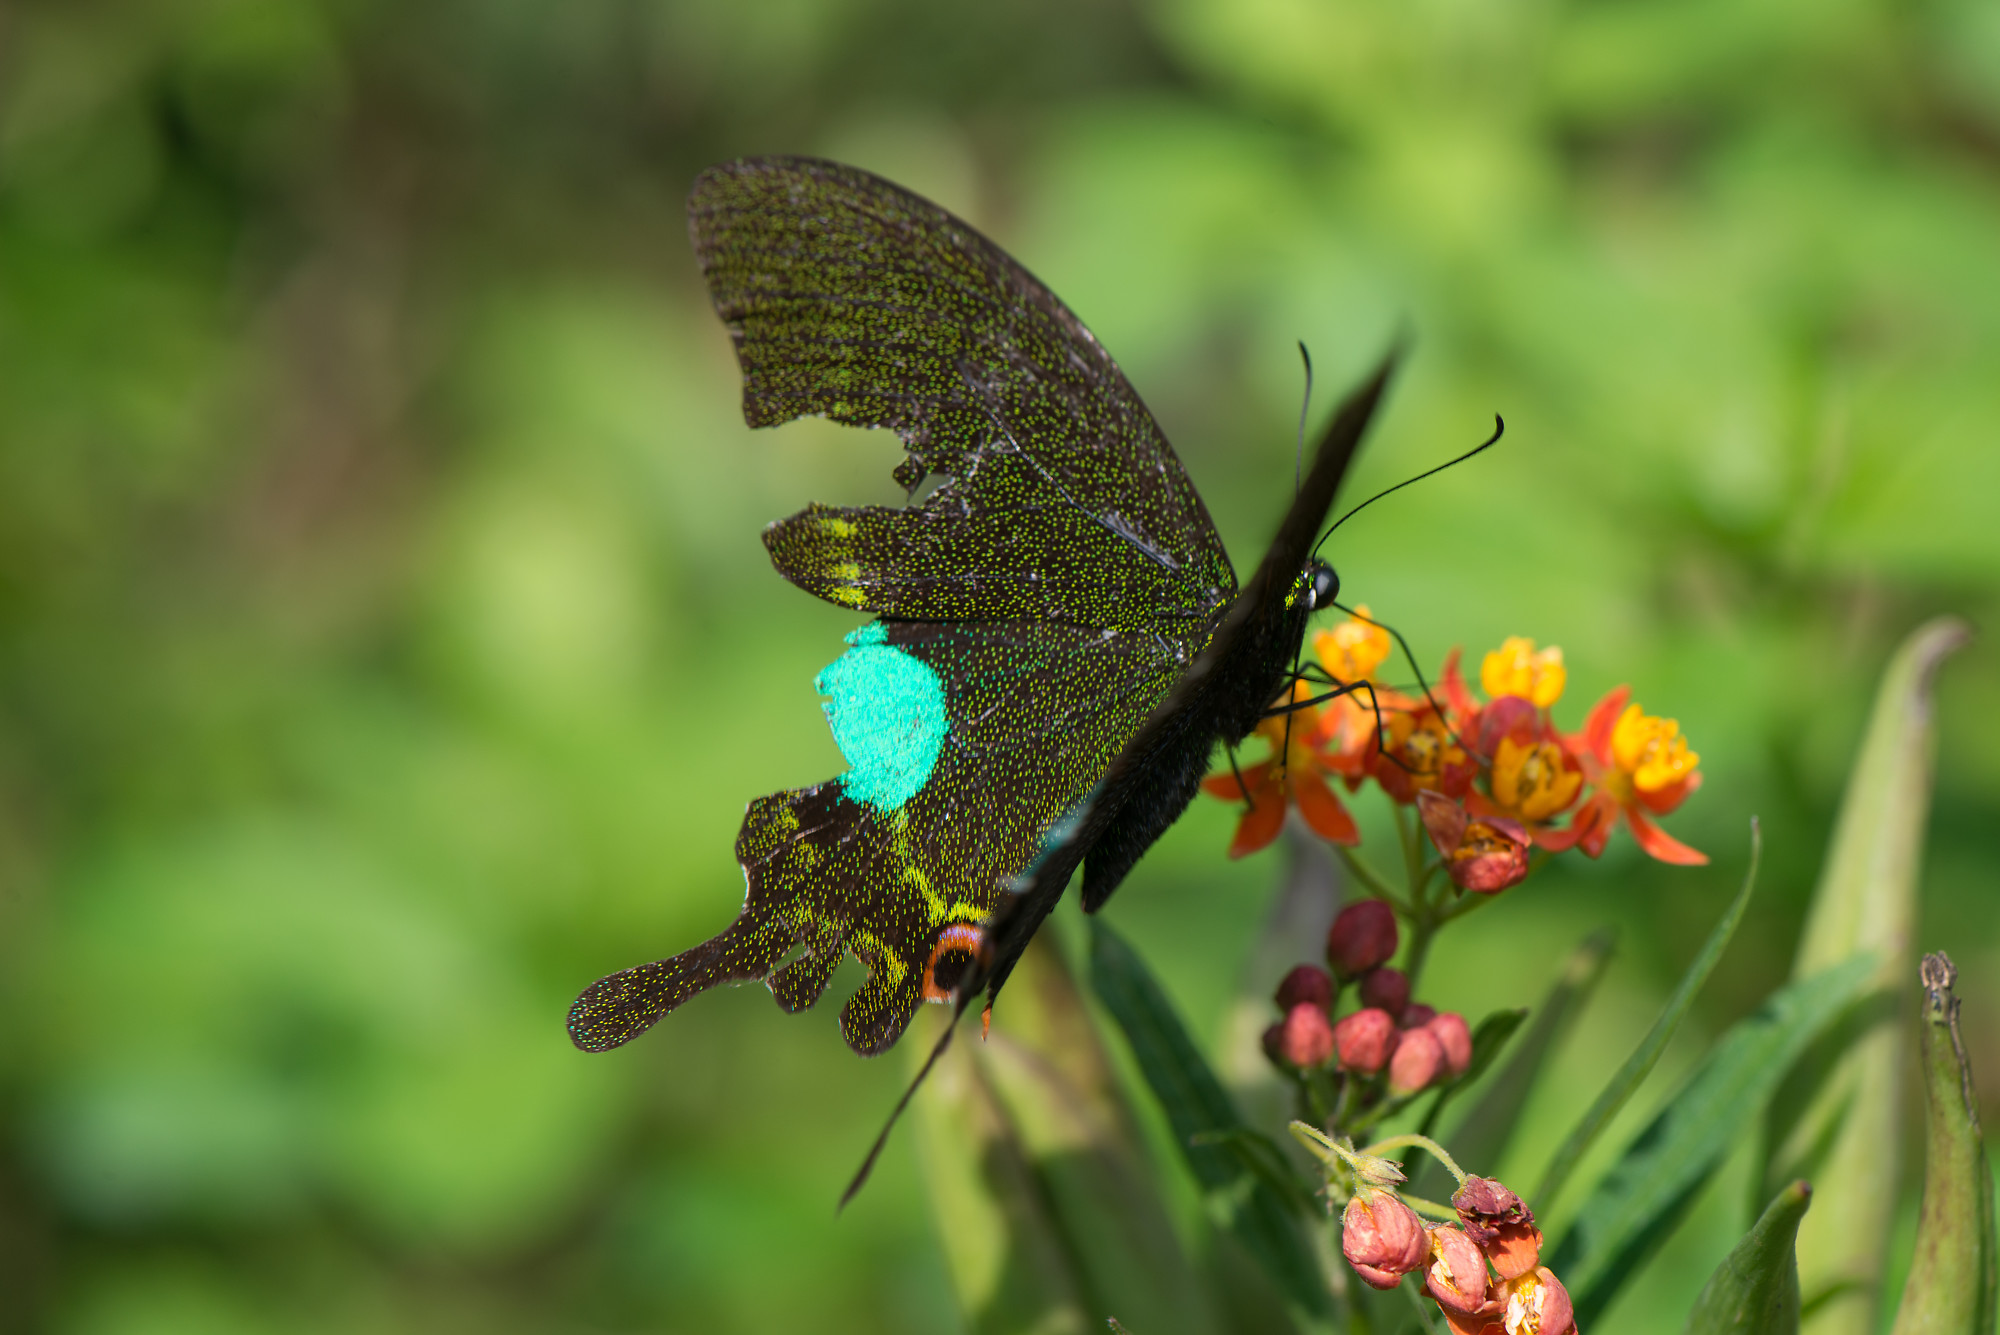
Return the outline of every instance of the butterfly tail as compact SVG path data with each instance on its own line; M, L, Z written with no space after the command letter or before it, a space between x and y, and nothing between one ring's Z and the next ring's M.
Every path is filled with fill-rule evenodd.
M742 923L706 943L672 958L630 968L600 979L582 991L569 1011L567 1028L574 1045L583 1051L602 1052L624 1045L696 994L722 983L756 980L769 976L792 942L774 931L742 930Z

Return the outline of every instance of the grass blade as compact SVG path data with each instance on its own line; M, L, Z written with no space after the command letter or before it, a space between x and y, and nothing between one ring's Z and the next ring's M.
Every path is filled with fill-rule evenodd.
M933 1074L934 1089L920 1091L927 1181L942 1225L940 1233L968 1329L982 1335L1094 1322L1114 1310L1155 1335L1215 1335L1222 1327L1214 1294L1182 1248L1098 1027L1051 937L1042 937L1021 958L1008 993L1007 1023L984 1043L956 1045Z
M1865 955L1779 990L1754 1014L1736 1024L1713 1045L1682 1088L1592 1190L1549 1263L1571 1290L1579 1329L1592 1326L1621 1287L1676 1226L1733 1141L1752 1120L1805 1048L1866 991L1877 960Z
M1091 919L1091 987L1126 1037L1142 1074L1160 1104L1212 1216L1243 1244L1289 1301L1312 1317L1328 1317L1333 1309L1325 1274L1302 1228L1303 1218L1287 1198L1246 1165L1235 1150L1220 1142L1246 1132L1230 1099L1187 1033L1172 1006L1135 951L1100 920Z
M1759 1178L1766 1194L1782 1181L1802 1177L1817 1183L1818 1204L1801 1226L1797 1252L1808 1327L1817 1335L1873 1335L1880 1305L1879 1289L1898 1190L1904 1100L1910 1063L1907 1018L1897 1005L1912 969L1911 930L1917 914L1919 875L1933 777L1935 742L1934 677L1945 659L1970 638L1965 623L1945 617L1918 628L1904 641L1883 674L1862 747L1849 776L1836 828L1801 938L1792 977L1805 978L1864 950L1877 952L1879 1006L1804 1062L1766 1114L1767 1161Z
M1754 817L1751 823L1751 858L1741 887L1643 1039L1556 1150L1540 1186L1531 1200L1538 1214L1549 1210L1586 1152L1650 1074L1701 989L1721 959L1743 917L1754 890L1761 853L1761 832Z
M1616 935L1609 929L1600 929L1582 941L1564 962L1547 996L1531 1013L1533 1018L1505 1065L1482 1092L1477 1102L1459 1119L1446 1143L1454 1158L1474 1172L1489 1173L1497 1167L1546 1060L1595 987L1612 952ZM1452 1187L1443 1167L1424 1155L1422 1170L1413 1174L1416 1194L1437 1197L1448 1194ZM1475 1038L1475 1064L1463 1081L1468 1087L1482 1069L1479 1036ZM1438 1110L1434 1108L1420 1129L1428 1135ZM1498 1015L1481 1022L1482 1036Z

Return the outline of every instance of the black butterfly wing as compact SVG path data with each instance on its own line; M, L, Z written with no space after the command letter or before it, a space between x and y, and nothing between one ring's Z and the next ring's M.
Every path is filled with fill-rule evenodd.
M1280 691L1312 610L1303 576L1311 556L1312 544L1393 372L1399 353L1393 350L1365 383L1344 400L1316 448L1315 459L1261 564L1230 607L1212 638L1116 755L1091 793L1051 827L1028 869L995 905L976 954L959 981L955 1019L983 992L990 1004L1079 867L1085 867L1085 908L1099 909L1125 873L1191 802L1217 739L1235 744L1252 730ZM894 1108L842 1198L843 1207L865 1183L898 1118L954 1037L955 1023L946 1030Z
M1302 578L1317 534L1387 385L1399 355L1393 350L1365 382L1344 400L1320 441L1313 463L1261 563L1230 607L1211 640L1116 757L1087 801L1051 830L1031 867L993 912L982 964L966 973L964 1001L980 989L991 999L1079 866L1085 866L1084 907L1093 913L1102 906L1133 864L1191 803L1216 741L1234 746L1252 731L1282 689L1312 609Z
M695 950L602 979L578 997L569 1024L577 1045L596 1051L623 1043L692 995L723 982L765 978L787 1010L815 1002L844 951L856 954L871 972L841 1016L849 1045L869 1054L891 1045L922 998L948 999L991 907L1036 853L1049 824L1078 805L1203 646L1236 582L1201 501L1147 410L1094 338L1043 286L961 220L865 172L807 159L751 159L705 172L689 201L694 247L743 366L745 419L762 426L809 414L898 431L911 454L897 474L912 489L932 474L943 479L921 502L904 508L811 508L766 530L766 543L781 574L832 603L882 614L821 677L837 739L853 768L839 780L753 802L737 842L749 892L737 922Z

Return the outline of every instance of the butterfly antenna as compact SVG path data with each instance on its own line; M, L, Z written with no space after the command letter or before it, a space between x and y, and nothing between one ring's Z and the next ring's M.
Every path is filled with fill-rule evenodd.
M1312 556L1317 557L1319 548L1336 529L1366 507L1401 489L1469 460L1497 443L1504 436L1504 419L1496 413L1494 433L1482 443L1461 455L1389 487L1354 506L1337 519L1314 545Z
M1313 371L1309 350L1301 339L1298 343L1304 369L1305 383L1296 436L1295 461L1295 498L1301 489L1303 448L1313 386ZM1288 710L1285 715L1283 741L1280 764L1280 774L1288 775L1290 733L1292 721L1292 712ZM1302 641L1299 650L1295 653L1291 681L1296 682L1303 650ZM1288 684L1287 691L1288 703L1292 687Z
M1305 385L1297 432L1295 456L1295 497L1301 488L1303 447L1313 385L1313 370L1309 352L1304 342L1300 339L1298 346L1304 366Z
M857 1195L868 1179L895 1126L916 1092L951 1043L958 1022L966 1008L966 1001L962 1000L954 1006L950 1022L916 1075L897 1102L836 1207L837 1215Z

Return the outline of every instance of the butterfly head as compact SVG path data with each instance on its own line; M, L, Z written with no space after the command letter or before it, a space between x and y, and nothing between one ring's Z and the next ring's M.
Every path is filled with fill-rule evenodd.
M1301 573L1299 592L1309 612L1331 606L1339 596L1341 582L1332 566L1314 557Z

